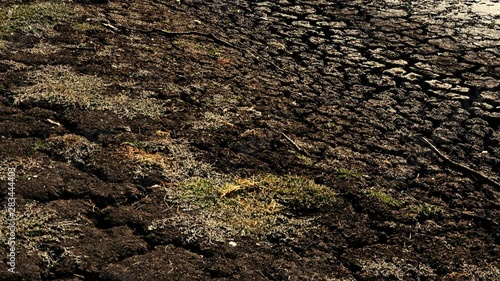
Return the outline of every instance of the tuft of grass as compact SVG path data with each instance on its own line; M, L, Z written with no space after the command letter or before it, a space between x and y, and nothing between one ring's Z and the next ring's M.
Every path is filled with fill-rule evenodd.
M134 172L138 177L147 174L148 171L158 168L163 171L167 171L170 169L169 158L161 153L150 153L146 151L140 146L133 145L132 143L122 143L119 153L124 156L130 160L132 160L136 169Z
M147 140L137 141L130 141L122 143L117 152L118 156L128 163L132 162L134 168L133 172L135 179L142 179L154 173L163 178L178 182L186 180L187 178L199 176L204 177L214 173L212 166L196 159L196 155L191 151L186 141L172 138L169 132L157 131L154 136Z
M192 41L193 40L183 39L178 39L180 40L175 40L171 43L176 47L181 49L185 52L197 55L206 55L209 53L208 52L207 48L203 45Z
M310 157L306 156L302 154L297 154L297 158L299 158L304 164L305 165L309 167L313 166L314 164L314 160Z
M16 32L30 32L34 33L45 32L53 28L57 24L61 23L70 17L73 13L69 6L63 3L43 2L37 2L39 3L34 3L8 6L10 7L0 9L0 35L2 34Z
M16 246L25 248L26 252L38 255L47 267L51 268L57 263L59 259L66 255L73 255L69 250L62 253L57 253L50 249L56 245L60 245L62 241L72 239L78 239L81 225L78 219L74 220L58 220L55 211L49 210L44 210L42 206L38 206L34 203L29 203L24 206L24 211L16 217ZM10 232L9 228L2 227L0 231L0 241L6 242ZM1 225L8 225L6 210L1 210L0 221Z
M206 112L203 119L193 122L193 128L197 130L214 130L227 126L232 127L236 126L234 124L230 122L232 118L231 118L230 114L223 114L223 115L212 112Z
M37 143L41 143L39 150L62 159L78 163L85 163L85 160L97 149L97 145L92 143L84 137L72 134L68 134L60 136L53 136L48 138L44 141L35 141L35 146Z
M395 198L389 194L381 191L371 190L367 192L368 196L368 197L375 198L379 200L379 201L388 205L392 207L398 208L402 206L404 202Z
M414 276L416 280L435 278L436 276L433 269L426 264L414 264L407 260L395 257L385 259L376 258L372 260L364 260L360 261L361 267L360 274L364 279L375 280L408 280L408 276Z
M27 53L35 55L54 55L61 50L60 46L50 44L46 42L41 42L29 48L25 49Z
M361 175L360 173L353 170L342 168L341 168L337 170L336 173L338 179L343 179L347 180L352 179L358 179L362 176Z
M411 205L407 208L408 210L409 216L413 218L427 218L437 216L441 214L443 209L439 206L426 203L422 203L424 204Z
M185 203L194 204L198 208L204 209L209 208L214 208L217 204L217 189L218 187L216 181L205 178L200 178L196 177L188 180L183 185L177 194L175 194L175 201Z
M213 47L215 48L211 48L208 50L208 54L210 58L216 60L220 58L221 58L221 52L219 48Z
M130 141L127 141L120 144L123 145L127 145L132 146L136 148L142 148L144 145L139 141L134 140Z
M296 176L286 176L266 175L252 178L236 178L228 182L219 183L213 180L204 178L197 178L191 179L185 183L178 197L182 202L186 196L189 202L197 202L201 205L208 206L210 202L216 205L225 204L236 200L248 198L255 199L255 203L265 202L269 204L273 201L283 207L294 210L311 211L318 210L324 207L331 206L335 199L335 193L330 189L325 186L317 184L313 181L304 177Z
M288 176L263 175L250 178L216 179L195 177L189 179L181 186L169 194L171 200L178 203L186 210L196 210L202 213L201 217L208 218L204 220L201 232L208 233L213 233L215 229L230 235L287 239L299 234L312 226L311 219L294 217L291 211L312 212L317 211L334 205L336 198L336 193L326 186L317 184L313 181L303 177L290 175ZM199 223L192 223L192 225L199 225Z
M163 102L155 98L145 97L131 98L125 92L118 95L105 95L106 85L102 79L96 76L75 73L70 67L58 65L59 66L47 66L42 69L34 71L31 75L30 80L34 84L16 89L15 90L15 104L31 103L42 106L61 107L65 108L80 107L90 110L107 110L112 111L123 117L132 118L139 116L144 116L155 118L162 116L164 111Z
M42 151L40 152L48 151L50 148L50 144L48 142L41 140L35 140L35 141L32 146L33 151Z
M77 30L83 32L94 32L103 31L107 30L101 25L96 23L83 22L81 23L77 23L73 26L75 30Z

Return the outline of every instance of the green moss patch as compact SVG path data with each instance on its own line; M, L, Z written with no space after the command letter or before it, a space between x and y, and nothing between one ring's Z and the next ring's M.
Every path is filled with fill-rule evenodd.
M367 192L368 197L369 197L377 199L381 202L388 205L392 207L398 208L402 206L404 202L395 198L389 194L381 191L371 190Z
M191 223L205 229L195 232L213 233L215 229L219 229L218 233L256 237L289 238L299 234L313 226L310 218L297 216L297 212L308 213L318 211L333 206L336 198L336 193L326 186L317 184L312 180L298 176L286 176L265 175L249 178L237 178L221 180L202 178L191 178L169 195L172 201L179 203L184 209L200 211L202 215L197 218L203 218L204 223Z
M27 4L15 5L5 8L0 9L0 34L3 34L13 32L32 32L34 33L43 32L53 28L57 24L61 23L72 15L73 11L69 6L59 1L54 2L43 2Z

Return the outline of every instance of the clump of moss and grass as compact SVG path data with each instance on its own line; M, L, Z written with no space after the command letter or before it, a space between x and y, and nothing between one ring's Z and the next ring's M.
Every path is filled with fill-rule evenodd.
M198 217L203 219L205 223L190 223L199 227L208 229L193 231L197 233L214 233L214 228L220 230L216 233L224 233L230 235L287 239L299 234L313 226L309 214L334 206L336 199L336 193L327 186L317 184L313 181L304 177L294 175L280 176L270 174L246 178L219 179L203 178L191 178L170 194L170 200L176 202L183 208L189 210L198 210L202 215ZM225 235L219 235L220 238Z
M45 1L43 2L39 2L16 5L11 5L4 8L0 8L0 35L16 32L29 32L37 34L51 29L56 25L62 23L69 18L70 18L73 13L72 9L66 4L61 1Z
M88 22L82 22L74 24L74 29L83 32L91 32L89 33L96 32L103 32L107 30L101 25L96 23Z
M398 198L386 192L379 190L372 189L366 192L366 196L373 199L378 201L394 209L399 210L402 217L407 219L414 220L421 220L435 217L440 215L444 211L441 207L437 205L426 203L420 203L412 197Z
M44 107L69 108L79 107L88 110L96 110L111 111L125 118L132 118L140 116L144 116L152 118L157 118L161 116L165 110L162 101L153 97L145 96L134 97L125 92L113 95L106 94L107 86L105 81L99 77L92 75L78 73L68 66L57 65L55 66L46 66L38 70L33 71L29 77L31 84L14 90L15 98L14 100L15 104L30 104Z
M420 204L415 204L409 205L406 209L406 213L407 217L408 217L415 220L418 219L427 219L432 218L438 216L442 214L443 210L440 206L432 204L426 203L422 203Z
M404 201L400 200L385 192L376 190L370 190L366 193L368 197L373 198L381 202L394 208L399 208L403 205Z
M92 153L98 148L97 145L92 143L84 137L72 134L66 134L61 136L52 136L43 140L39 139L35 140L32 146L33 150L45 153L51 156L59 159L73 162L78 163L84 163L85 159L89 158Z
M46 152L50 150L50 143L46 141L42 140L35 140L32 146L33 151L35 151Z
M335 173L337 178L337 179L346 180L358 179L361 177L361 173L358 172L354 170L350 169L342 168L338 168Z

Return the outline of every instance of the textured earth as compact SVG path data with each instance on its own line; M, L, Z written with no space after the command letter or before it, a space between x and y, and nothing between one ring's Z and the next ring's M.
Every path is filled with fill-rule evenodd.
M108 1L4 1L0 3L0 150L2 221L7 213L7 169L16 167L17 250L15 275L7 271L7 245L0 249L3 261L0 280L496 280L500 280L500 1L370 0L333 1L319 0L234 1L168 0L112 0ZM262 227L268 231L246 232L230 223L212 224L217 209L205 209L198 196L178 199L186 186L195 186L192 180L209 179L215 182L237 178L238 187L223 194L242 191L243 181L263 175L278 180L288 177L305 179L335 192L335 204L316 208L293 201L280 218ZM0 237L5 241L8 233L4 226ZM251 200L234 194L242 203Z

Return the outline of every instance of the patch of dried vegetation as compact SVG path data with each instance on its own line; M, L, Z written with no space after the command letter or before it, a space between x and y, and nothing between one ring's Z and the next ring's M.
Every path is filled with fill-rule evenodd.
M85 137L72 134L67 134L60 136L52 136L44 140L36 140L33 145L33 150L37 151L41 151L47 153L60 159L77 163L85 164L85 160L97 149L98 149L98 145L90 142Z
M155 118L162 116L164 109L162 101L152 97L132 97L125 92L115 95L106 95L106 89L111 85L107 85L104 80L96 76L77 73L67 66L58 65L56 66L47 66L41 69L31 72L29 78L31 85L18 88L15 91L14 103L17 105L22 104L31 104L44 107L60 107L65 108L80 107L87 110L104 110L111 111L125 118L132 118L140 116Z
M55 246L59 245L62 241L72 239L78 239L81 225L79 219L63 220L59 219L55 210L49 210L43 206L35 203L29 203L23 206L22 210L17 209L15 221L16 237L16 246L24 248L27 253L39 256L46 267L52 267L64 256L71 256L73 255L69 249L64 249L63 253L57 253L51 249ZM3 226L0 231L0 241L6 242L11 230ZM0 224L4 226L8 225L7 216L8 218L7 210L3 209L0 212ZM3 245L7 246L4 242Z
M74 9L62 1L42 1L44 2L39 2L16 5L11 5L5 8L0 8L0 35L18 32L28 32L36 34L45 33L49 31L57 24L61 23L69 18L75 13Z
M21 176L25 175L28 171L33 170L40 169L42 166L42 164L38 162L35 158L31 157L9 157L0 160L0 182L6 182L7 180L8 168L16 168L16 175Z
M361 275L368 279L376 278L375 279L381 278L384 280L404 280L415 279L420 280L420 278L433 278L437 277L432 268L424 264L413 264L407 260L394 257L392 260L377 259L364 262L361 271Z
M139 142L133 141L123 143L120 149L119 154L132 162L135 169L133 173L139 178L143 177L153 170L158 170L163 178L178 182L182 181L190 177L196 176L203 177L216 174L212 166L196 159L196 155L190 150L188 144L180 140L172 139L169 132L161 131L157 131L153 137L149 140Z
M312 213L334 205L336 200L336 193L329 188L315 183L311 180L298 176L278 176L270 174L248 178L230 178L226 177L210 178L193 177L185 181L178 188L166 190L168 202L175 203L180 206L181 212L176 216L153 222L150 227L151 230L174 225L185 232L189 239L207 237L211 240L221 241L234 236L246 236L258 238L286 240L291 239L315 227L312 216L297 216L298 213Z

